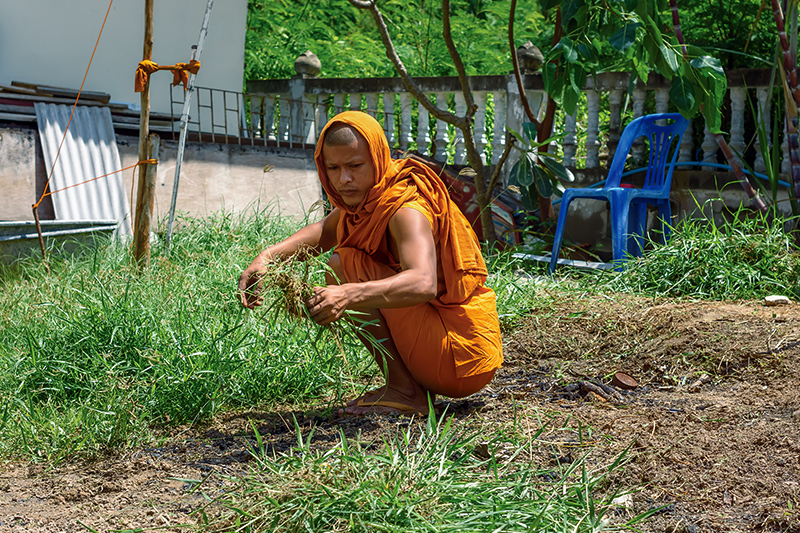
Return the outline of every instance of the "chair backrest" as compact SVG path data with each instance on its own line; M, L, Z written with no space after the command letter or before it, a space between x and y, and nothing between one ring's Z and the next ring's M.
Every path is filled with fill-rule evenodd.
M625 128L616 149L606 182L606 187L619 187L627 157L635 141L642 137L648 138L649 151L645 181L643 189L650 190L662 190L665 194L669 193L674 165L677 158L681 141L688 124L688 120L678 113L664 113L647 115L634 119Z

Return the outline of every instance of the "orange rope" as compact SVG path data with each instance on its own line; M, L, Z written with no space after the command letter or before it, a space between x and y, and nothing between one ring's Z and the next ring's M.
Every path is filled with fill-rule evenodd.
M38 207L42 200L47 196L72 188L94 181L101 179L105 177L131 169L144 164L158 164L158 159L149 159L147 160L139 161L133 165L124 168L119 170L115 171L78 183L74 184L49 192L45 189L39 201L33 205L34 208Z
M110 0L108 8L96 42L88 65L85 73L68 121L60 144L54 160L44 188L46 192L53 175L54 169L59 157L61 149L65 140L72 118L77 105L90 68L104 28L114 0ZM37 208L45 196L43 191L42 197L32 206L33 210Z

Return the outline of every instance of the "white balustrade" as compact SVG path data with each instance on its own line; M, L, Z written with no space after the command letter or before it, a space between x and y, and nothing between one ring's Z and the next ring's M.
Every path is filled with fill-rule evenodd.
M730 87L730 100L731 104L730 109L731 114L730 137L729 144L734 153L741 158L744 154L746 146L744 136L744 107L746 95L746 90L742 87Z
M415 141L412 132L412 106L415 102L411 94L407 92L402 92L399 94L400 106L400 124L399 145L400 149L404 151L408 150L409 146Z
M600 147L599 134L599 128L600 96L597 91L591 90L586 93L587 101L587 127L586 150L586 168L595 168L599 167L599 151Z
M447 123L439 119L436 119L436 129L434 138L435 150L434 159L443 162L447 161L447 148L449 141L449 137L447 129ZM450 93L444 92L436 92L436 104L439 109L447 109L447 100Z
M362 94L355 92L350 94L350 103L349 110L354 111L361 111L361 100Z
M482 91L475 91L473 95L474 100L477 110L474 119L474 140L476 148L484 165L487 161L485 151L488 142L486 134L486 93Z
M505 91L494 91L492 95L494 113L493 134L491 146L492 148L492 165L496 165L501 157L505 148L506 138L506 113L502 111L507 108L507 95Z
M577 120L575 114L565 116L564 131L564 139L562 144L563 148L563 165L570 168L575 168L576 140Z
M318 103L315 108L315 119L316 137L318 138L324 127L328 121L328 114L327 103L329 95L325 94L319 94ZM317 140L315 139L311 144Z
M395 93L385 93L383 97L384 125L384 130L386 133L387 140L390 146L393 147L397 141L396 137L395 116Z
M771 141L772 125L769 116L769 89L766 87L759 87L756 92L758 105L757 110L757 130L763 127L763 131L765 135L766 146L770 149L772 140ZM764 159L765 155L762 152L761 145L757 137L754 142L756 150L756 156L754 162L754 168L756 172L766 172L766 167ZM769 152L765 157L770 157Z
M425 156L429 155L430 140L429 133L429 113L425 107L418 103L418 125L417 144L419 153Z
M290 124L290 115L291 115L288 95L280 95L279 106L280 117L278 126L277 139L279 143L289 142L291 145Z
M391 149L407 150L416 146L419 153L445 162L448 153L455 153L452 162L459 165L467 164L465 139L461 131L440 120L431 120L428 112L397 82L385 90L377 90L374 85L364 84L362 90L357 82L334 80L327 86L324 80L313 80L312 90L295 94L305 81L291 80L292 85L284 85L285 89L251 93L249 115L253 138L288 146L311 145L331 116L346 109L361 109L381 120ZM599 168L601 152L612 159L624 127L622 116L629 95L633 118L643 116L649 97L658 113L675 110L670 104L668 83L660 82L648 88L639 83L628 96L622 73L608 82L594 81L586 92L586 116L565 116L554 125L554 132L564 134L561 144L564 165L571 167ZM509 76L499 79L482 80L475 84L483 88L472 91L476 108L473 118L473 138L475 147L485 163L496 165L505 147L507 129L523 133L522 123L527 122L514 78ZM745 119L747 88L753 89L757 97L758 123L771 115L771 100L768 85L747 83L747 87L740 83L732 83L729 89L729 107L723 110L732 150L742 155L752 140L756 159L750 159L757 172L765 172L764 157L756 139L745 139ZM715 138L704 124L702 145L694 145L691 121L679 147L679 162L690 162L702 155L704 161L717 163L718 146ZM424 90L439 107L461 116L466 113L466 100L450 80L438 90L436 83L428 81ZM525 90L535 112L542 114L542 93L540 89ZM608 93L608 124L603 129L601 107L603 91ZM633 149L632 157L642 163L645 144L636 143ZM505 174L519 157L519 151L513 149L504 169ZM789 156L783 156L780 170L786 174L790 169ZM772 123L765 127L767 145L771 143ZM781 153L789 154L785 138ZM487 116L487 106L492 106L493 114ZM606 140L600 134L601 129L608 132ZM430 124L435 122L435 131L430 131ZM703 121L694 120L695 128Z
M692 122L691 119L688 123L679 147L679 153L678 162L689 162L693 160L692 156L693 140L693 129Z
M642 86L638 85L632 92L632 98L633 118L635 119L644 115L644 110L647 94L645 89ZM631 151L633 161L640 163L643 161L644 153L644 141L640 138L633 142L633 145Z
M713 133L709 129L707 123L704 127L704 138L701 146L703 154L702 157L702 161L714 163L716 162L716 156L719 146Z
M335 93L333 99L334 115L345 111L345 106L344 102L345 98L345 94L339 93Z
M455 128L454 143L455 147L454 156L454 164L459 165L466 165L466 160L465 141L463 133L459 128ZM465 116L466 110L466 102L463 94L461 91L454 93L455 107L456 116Z
M607 165L609 165L613 159L615 151L620 139L621 133L621 120L622 104L624 92L620 89L612 89L609 93L609 127L608 150L608 160Z

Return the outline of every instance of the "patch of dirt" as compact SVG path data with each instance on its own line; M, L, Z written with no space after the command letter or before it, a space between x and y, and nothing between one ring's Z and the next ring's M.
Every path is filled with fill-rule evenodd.
M446 403L457 423L477 427L509 426L516 419L521 431L535 431L542 421L548 424L532 454L543 470L554 470L585 455L586 466L607 465L628 448L626 466L612 473L609 486L637 489L627 501L629 515L655 509L657 513L639 528L648 532L800 532L800 321L800 306L766 307L759 302L724 303L659 301L620 296L594 296L564 299L534 312L518 329L506 335L506 363L488 387L472 397ZM253 455L255 425L269 450L286 451L296 444L295 419L304 430L314 427L313 446L327 448L339 440L339 432L375 443L402 420L392 416L329 418L313 412L248 413L220 417L202 428L189 428L171 436L162 447L132 450L91 464L70 464L54 467L19 464L0 465L0 532L47 532L100 531L159 528L163 531L180 531L180 524L196 523L192 513L205 499L232 489L230 477L245 472ZM624 371L638 379L639 386L631 391L608 387L615 372Z

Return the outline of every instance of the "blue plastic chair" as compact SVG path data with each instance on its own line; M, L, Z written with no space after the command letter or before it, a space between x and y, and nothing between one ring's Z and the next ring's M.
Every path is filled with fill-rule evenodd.
M643 247L648 203L658 208L659 217L662 221L662 238L665 243L669 236L668 224L671 218L669 196L673 171L682 138L689 121L679 114L653 114L640 117L632 121L623 131L603 188L566 189L562 198L549 269L551 275L556 268L562 241L569 204L574 198L588 198L608 201L610 205L612 244L612 258L618 269L622 269L622 263L626 256L641 256ZM622 187L620 183L626 160L634 141L645 136L649 145L649 157L644 185L641 189ZM665 125L656 124L661 120Z

